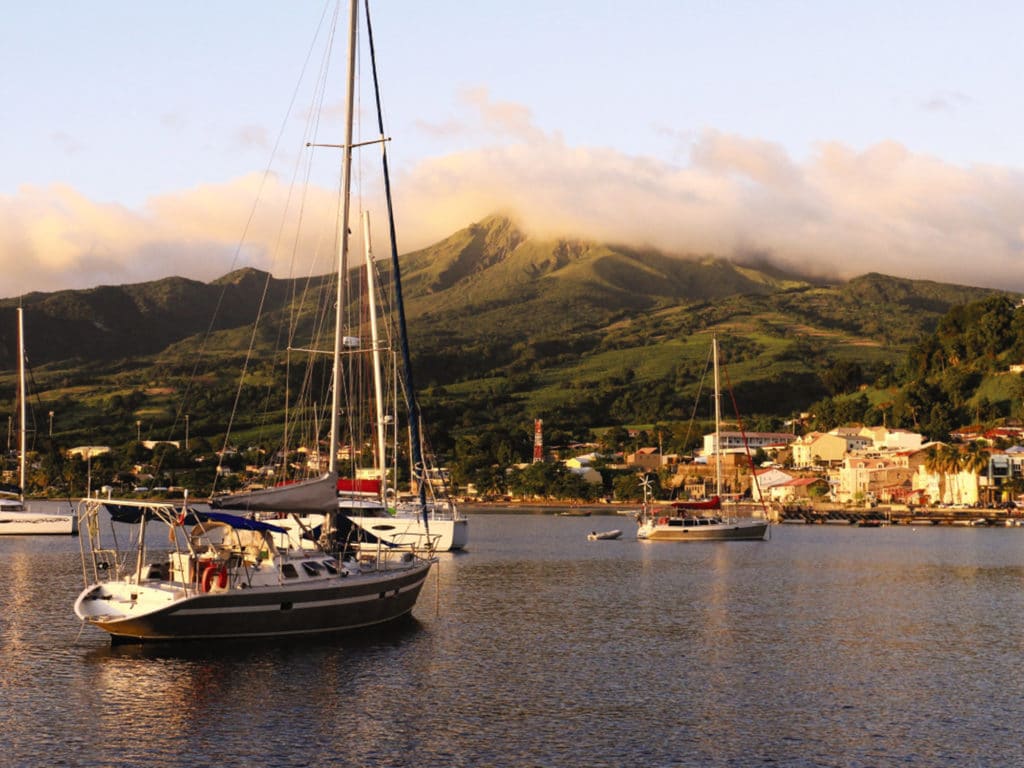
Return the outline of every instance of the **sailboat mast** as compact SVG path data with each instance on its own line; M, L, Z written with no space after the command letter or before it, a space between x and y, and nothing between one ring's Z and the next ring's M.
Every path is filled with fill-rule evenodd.
M370 320L376 417L377 453L377 467L379 475L381 500L386 499L386 470L384 406L380 349L380 342L377 319L376 294L370 233L370 220L369 211L364 211L363 219L368 306Z
M366 21L369 39L369 50L374 87L379 133L381 138L383 179L388 220L397 325L410 426L410 449L413 466L412 481L418 485L418 495L425 525L428 519L426 504L427 469L422 452L422 443L420 433L420 415L413 375L408 339L392 198L380 93L375 60L375 52L369 10L369 0L366 0Z
M714 391L715 438L714 443L715 450L716 494L721 497L722 484L721 455L720 421L721 423L719 363L717 336L713 335L712 341L713 363Z
M343 193L339 214L339 230L340 238L338 262L333 374L333 386L329 444L329 472L337 477L337 461L340 426L342 375L341 364L344 333L344 315L347 299L346 282L349 243L348 226L350 207L350 191L354 106L357 21L358 0L350 0L349 11L348 76L346 94L346 118L341 181Z
M23 307L17 307L18 331L19 375L19 498L24 501L24 492L26 480L26 388Z

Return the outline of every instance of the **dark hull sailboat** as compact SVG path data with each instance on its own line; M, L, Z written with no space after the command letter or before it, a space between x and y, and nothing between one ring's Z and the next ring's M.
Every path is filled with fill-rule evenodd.
M410 614L430 568L431 561L388 550L337 557L321 551L279 550L271 534L281 532L281 527L223 513L178 510L169 504L123 501L111 506L110 525L138 525L138 547L120 552L103 543L115 539L100 532L104 502L97 500L83 501L79 515L89 536L94 581L76 599L75 615L122 641L136 641L282 637L327 633L381 625ZM146 545L146 527L155 524L169 527L175 545L170 551L150 552Z
M342 226L335 312L328 470L318 479L215 499L216 507L236 509L246 515L169 504L85 499L77 511L82 531L89 532L83 554L87 584L73 606L80 619L109 633L117 641L195 640L302 636L373 627L397 620L411 613L434 559L429 554L385 545L350 547L346 519L337 510L337 491L344 327L342 291L346 278L347 228ZM357 1L349 7L349 82L340 221L348 220L356 39ZM302 527L302 541L296 541L290 529L276 523L283 514L296 523L312 515L322 516L325 530L317 533ZM161 546L151 546L147 528L154 525L168 529L168 537L153 537ZM124 536L120 526L135 526L131 536ZM115 530L100 534L105 521ZM135 542L121 550L116 542ZM414 403L410 379L407 396Z

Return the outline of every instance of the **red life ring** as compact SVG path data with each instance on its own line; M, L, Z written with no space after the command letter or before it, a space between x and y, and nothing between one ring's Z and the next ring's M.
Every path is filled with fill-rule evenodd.
M668 523L668 518L666 517L660 517L657 522L658 525L667 525Z
M228 581L228 575L225 567L214 562L209 562L206 566L202 574L201 585L202 592L209 592L213 585L213 580L216 575L217 581L217 586L220 590L226 588Z

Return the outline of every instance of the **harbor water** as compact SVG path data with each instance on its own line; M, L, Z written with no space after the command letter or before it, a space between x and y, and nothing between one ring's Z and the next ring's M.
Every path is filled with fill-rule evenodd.
M1024 765L1024 743L1018 731L1024 712L1024 528L774 526L769 541L695 544L637 542L634 521L623 516L560 517L549 514L471 514L469 551L440 556L410 621L379 633L298 641L112 646L105 633L79 625L71 609L83 582L77 537L7 537L0 539L0 711L5 722L1 766L989 766ZM622 539L590 542L587 532L623 528Z

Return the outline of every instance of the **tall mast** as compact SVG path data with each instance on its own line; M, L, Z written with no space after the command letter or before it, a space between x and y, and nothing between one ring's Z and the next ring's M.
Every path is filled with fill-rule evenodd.
M721 466L720 409L720 395L719 364L717 336L713 334L712 342L714 381L714 400L715 422L715 442L716 495L721 496L722 480Z
M373 79L379 131L382 153L382 167L391 249L391 256L397 324L408 410L410 435L410 449L413 466L412 481L418 485L418 496L425 525L428 525L426 501L427 468L423 457L419 406L417 400L409 347L403 296L388 163L379 85L375 61L375 53L369 9L369 0L366 0L366 19L369 41L369 50Z
M341 364L344 329L344 313L347 299L346 280L348 261L348 226L350 206L350 190L355 81L356 40L358 0L350 0L349 11L348 74L346 101L346 122L343 148L342 177L341 183L343 192L339 215L340 245L339 243L334 350L332 406L329 445L329 472L336 476L340 421L342 377Z
M25 364L25 349L23 319L23 310L21 306L17 308L18 329L19 375L19 499L24 500L26 476L26 387Z
M381 367L380 342L377 319L376 294L370 233L370 218L369 211L363 211L363 232L365 251L365 262L367 281L368 306L370 319L372 352L377 445L377 469L379 473L381 500L386 499L386 472L384 404Z

